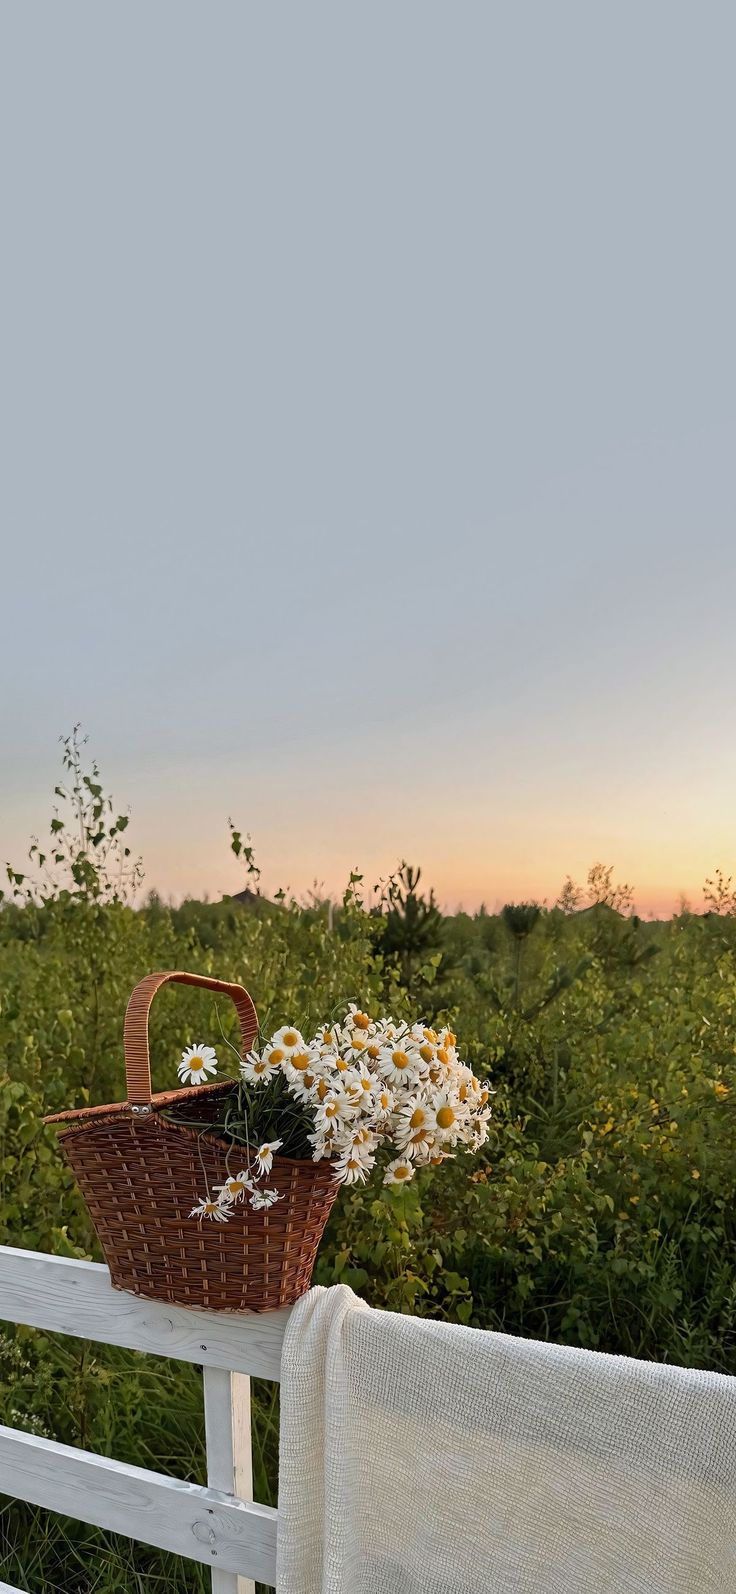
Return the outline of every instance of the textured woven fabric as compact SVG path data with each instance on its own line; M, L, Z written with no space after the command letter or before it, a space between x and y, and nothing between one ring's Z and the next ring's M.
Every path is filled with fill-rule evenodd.
M310 1291L295 1307L287 1328L282 1363L278 1563L277 1594L733 1594L736 1589L736 1379L567 1348L372 1310L344 1286Z

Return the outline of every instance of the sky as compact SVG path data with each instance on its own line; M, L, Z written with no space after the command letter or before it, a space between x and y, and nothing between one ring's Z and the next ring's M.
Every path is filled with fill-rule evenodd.
M633 884L642 911L667 912L718 866L736 873L734 691L735 228L733 206L735 8L729 3L455 0L372 0L371 5L127 0L6 3L0 7L0 433L1 437L0 859L21 860L31 833L47 826L62 734L80 720L146 864L146 884L171 895L230 892L242 883L228 849L227 816L252 833L266 888L340 890L354 866L372 883L407 856L448 907L555 898L568 871L578 880L600 858Z

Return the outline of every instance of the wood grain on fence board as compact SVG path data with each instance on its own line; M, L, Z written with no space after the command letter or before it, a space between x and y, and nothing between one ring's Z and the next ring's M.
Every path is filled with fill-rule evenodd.
M276 1512L268 1507L240 1501L222 1491L185 1482L0 1426L0 1492L226 1571L242 1574L271 1585L275 1583L276 1537Z
M231 1373L215 1368L204 1368L204 1399L208 1485L234 1495L245 1502L253 1499L250 1380L246 1374ZM252 1580L213 1568L212 1579L212 1594L255 1594L255 1585Z
M218 1368L278 1380L284 1331L291 1309L287 1307L258 1314L232 1314L200 1311L151 1301L111 1288L108 1270L104 1265L0 1246L0 1319Z

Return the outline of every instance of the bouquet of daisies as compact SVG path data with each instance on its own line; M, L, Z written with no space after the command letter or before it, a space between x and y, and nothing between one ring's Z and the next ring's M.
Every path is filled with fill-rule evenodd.
M478 1079L457 1053L456 1035L450 1030L373 1019L352 1004L341 1023L322 1025L308 1041L296 1026L284 1025L261 1047L239 1061L240 1079L216 1098L216 1117L198 1125L203 1132L216 1132L231 1144L226 1181L205 1194L191 1215L225 1223L235 1204L247 1200L255 1210L266 1209L281 1198L275 1179L274 1155L330 1160L338 1184L364 1183L385 1150L383 1184L396 1186L408 1183L420 1166L437 1166L460 1149L478 1151L487 1137L492 1092L487 1081ZM218 1061L214 1047L200 1046L185 1049L178 1071L181 1083L203 1083L217 1073Z

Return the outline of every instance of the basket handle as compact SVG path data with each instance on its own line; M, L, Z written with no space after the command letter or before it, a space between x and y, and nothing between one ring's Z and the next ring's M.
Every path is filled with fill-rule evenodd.
M249 994L238 984L220 981L211 977L178 971L149 973L133 990L127 1006L124 1024L124 1048L128 1103L131 1107L150 1108L152 1098L148 1033L148 1017L154 995L162 985L171 982L201 987L224 994L231 998L237 1010L241 1033L242 1055L246 1056L256 1036L258 1025L255 1007Z

